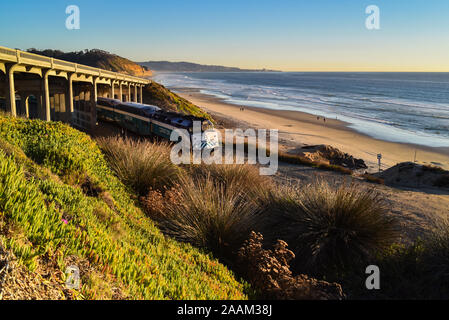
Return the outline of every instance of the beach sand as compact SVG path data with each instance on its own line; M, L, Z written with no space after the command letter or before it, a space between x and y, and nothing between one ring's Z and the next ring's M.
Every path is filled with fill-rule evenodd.
M357 158L363 159L369 167L369 171L376 171L378 167L377 154L382 154L382 168L385 169L401 162L414 161L421 164L437 165L449 170L449 148L437 148L379 140L360 133L350 128L347 123L334 119L326 119L325 123L322 116L318 121L317 116L297 111L286 111L265 109L243 106L245 111L241 111L239 106L229 104L215 97L199 93L198 90L177 88L175 92L184 98L199 106L214 116L235 123L243 129L250 128L279 129L279 143L281 149L292 149L299 146L325 144L335 147Z

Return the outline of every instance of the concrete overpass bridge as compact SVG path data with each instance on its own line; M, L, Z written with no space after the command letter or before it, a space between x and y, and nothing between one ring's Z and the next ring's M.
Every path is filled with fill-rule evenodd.
M142 102L143 97L143 87L151 82L150 80L109 71L21 51L0 46L0 108L14 116L23 116L29 118L37 118L48 121L64 121L83 129L89 129L94 127L96 123L96 103L97 97L106 97L119 99L123 101Z

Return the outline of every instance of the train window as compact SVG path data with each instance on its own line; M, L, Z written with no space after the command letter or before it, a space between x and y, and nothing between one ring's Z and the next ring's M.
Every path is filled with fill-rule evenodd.
M119 106L119 109L125 112L137 115L141 114L140 113L140 109L134 107L129 105L123 104Z
M145 106L142 110L143 115L149 117L151 117L155 115L155 113L157 110L156 108L146 107Z
M124 111L128 113L133 113L132 110L133 112L133 108L128 107L130 106L125 105L124 107Z
M102 106L113 107L117 106L120 102L117 100L106 98L101 98L101 97L97 99L97 104Z
M105 106L110 106L110 104L108 103L109 102L101 99L98 99L97 102L98 105Z

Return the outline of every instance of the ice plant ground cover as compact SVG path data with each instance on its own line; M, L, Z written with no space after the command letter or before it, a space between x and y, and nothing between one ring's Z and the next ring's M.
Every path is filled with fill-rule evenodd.
M39 269L42 260L53 260L62 273L60 281L65 281L63 273L70 261L82 261L105 276L100 277L81 269L82 287L74 296L83 298L112 299L111 287L121 288L122 298L139 299L245 299L244 284L237 281L232 272L208 255L188 244L181 244L164 236L138 207L130 191L113 174L96 143L86 135L61 123L30 120L0 116L0 243L16 256L19 264L26 266L31 271Z

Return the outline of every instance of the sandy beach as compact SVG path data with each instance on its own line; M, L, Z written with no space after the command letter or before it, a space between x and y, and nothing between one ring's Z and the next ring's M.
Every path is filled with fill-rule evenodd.
M297 111L287 111L266 109L242 106L245 111L241 111L239 106L229 104L215 97L200 93L196 90L178 88L174 90L181 96L202 108L213 115L235 122L243 129L249 127L254 128L279 129L279 143L281 148L289 149L304 145L310 145L325 144L330 145L350 154L357 158L363 159L371 170L377 170L377 154L382 154L382 168L385 169L401 162L412 161L423 164L437 165L449 170L449 148L437 148L379 140L360 133L350 128L347 123L333 119L317 119L317 116Z

